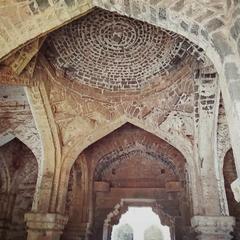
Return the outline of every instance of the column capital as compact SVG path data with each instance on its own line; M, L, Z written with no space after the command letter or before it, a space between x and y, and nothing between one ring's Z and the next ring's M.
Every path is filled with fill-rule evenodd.
M235 224L235 219L234 217L226 216L195 216L191 219L191 223L193 228L198 235L197 239L202 240L202 239L217 240L228 240L232 239L232 237L229 233L233 232L233 228Z
M57 230L62 231L64 228L68 220L68 217L55 213L26 213L25 216L25 220L29 229L33 229L52 230Z
M44 239L51 240L49 239L56 240L60 239L60 237L68 220L68 217L55 213L34 213L30 212L25 214L25 219L27 227L28 233L28 239L35 240L42 240Z

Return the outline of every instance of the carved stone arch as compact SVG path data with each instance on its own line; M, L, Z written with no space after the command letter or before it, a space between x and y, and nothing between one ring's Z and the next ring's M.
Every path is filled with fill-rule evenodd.
M154 126L145 126L144 121L138 121L134 119L129 119L124 116L116 120L101 127L101 130L97 129L83 142L83 140L81 135L79 138L75 139L73 146L69 149L67 153L64 154L63 167L65 170L71 168L76 159L80 154L85 149L89 146L122 126L127 123L130 123L137 127L146 131L162 139L174 147L180 152L182 153L186 160L189 165L192 166L192 147L190 143L180 136L172 135L174 136L169 137L169 134L162 129L161 129L156 133ZM79 142L82 142L81 148L79 146ZM183 142L186 144L181 144Z
M161 221L162 225L168 226L169 227L173 227L175 223L175 222L174 218L165 212L164 211L161 205L157 203L154 203L154 205L152 207L153 212L157 214L159 217Z
M173 132L171 136L168 131L168 130L159 128L157 132L156 133L156 129L152 124L152 126L145 124L144 120L135 119L131 119L127 118L127 122L156 136L165 141L172 146L178 150L184 157L186 161L186 162L190 169L193 168L192 157L192 147L191 142L188 141L188 139L184 138L181 136L176 133L178 132Z
M24 145L29 149L36 159L36 166L34 163L30 162L26 163L24 167L24 170L27 170L29 164L34 166L35 167L31 169L34 171L31 171L30 175L28 174L23 173L19 172L19 174L17 174L16 173L15 178L10 179L10 175L8 169L8 167L4 158L0 152L0 176L3 176L6 181L4 181L5 183L5 188L4 186L5 191L3 192L11 192L13 187L15 190L19 182L19 178L24 177L22 178L27 178L34 175L35 174L37 174L38 170L38 160L32 150L31 146L28 144L20 138L16 136L14 136L12 140L15 138L17 139ZM18 171L22 171L22 169L21 169ZM9 140L6 144L9 142L10 142ZM23 174L24 176L21 175Z
M68 152L64 153L63 158L63 169L68 169L68 171L70 170L73 164L79 155L89 146L94 143L98 140L109 134L118 128L124 125L127 121L123 116L122 118L118 118L117 120L107 124L101 127L101 130L98 129L93 132L88 138L83 140L81 135L75 139L74 143L72 144L71 148L68 149ZM81 146L79 146L79 142L82 142Z
M153 207L152 208L153 212L157 214L158 215L162 225L168 226L170 231L171 238L174 239L175 229L175 219L171 216L165 212L164 211L162 207L159 205L161 204L155 203Z
M16 138L22 142L24 144L32 151L38 162L38 165L41 158L41 145L37 130L34 132L30 130L29 132L29 127L23 126L25 125L21 125L17 127L17 131L15 130L14 132L12 129L8 129L3 133L1 134L1 138L0 147L6 144L15 138Z
M34 127L33 126L30 130L28 126L21 126L19 127L20 131L15 131L14 133L15 137L25 144L32 152L36 158L38 165L38 167L40 167L40 163L42 156L42 146L41 142L37 129Z
M153 212L154 213L159 217L161 224L169 227L172 232L173 232L174 225L175 223L175 219L164 211L160 204L155 201L157 200L147 199L122 199L119 203L115 205L112 211L107 215L103 225L103 240L108 240L111 233L110 231L109 233L109 226L117 225L118 224L121 217L121 216L127 212L129 207L151 207Z
M109 213L104 221L103 228L103 240L107 240L111 239L112 230L112 226L118 224L120 219L122 215L128 211L128 206L124 204L123 199L122 201L114 206L113 211L112 211Z
M107 216L104 222L104 225L110 225L108 224L114 225L118 224L120 219L121 215L127 212L128 208L128 206L123 204L125 203L122 200L121 202L115 205L113 209L114 210L110 212Z
M128 207L130 206L143 207L151 207L153 212L157 214L159 217L162 224L163 225L169 226L173 226L175 222L173 217L166 213L161 206L161 205L154 200L149 199L145 200L144 199L140 200L136 199L122 199L120 203L116 204L113 209L107 216L104 222L104 224L109 224L114 225L119 223L119 220L121 216L122 215L128 211Z
M179 172L176 166L173 161L173 160L163 153L155 153L155 152L148 149L146 149L144 145L138 144L139 149L134 149L135 146L129 147L128 149L124 149L124 152L120 150L118 154L116 155L113 154L111 157L111 153L106 155L102 158L98 160L94 169L94 180L97 181L101 181L102 175L104 174L105 170L111 168L117 161L117 164L124 164L124 161L127 161L129 157L141 154L143 156L151 161L158 161L166 168L168 168L173 175L181 177ZM128 156L126 159L126 155Z
M187 144L183 144L184 138L173 135L169 138L169 134L165 131L161 129L156 133L154 126L150 127L145 125L143 121L138 121L126 118L126 116L122 116L115 121L108 123L95 131L87 138L82 139L82 136L77 137L69 150L63 154L63 161L61 169L61 178L67 183L71 168L79 155L89 146L104 137L111 133L125 124L130 123L137 127L146 131L162 139L177 149L183 155L186 160L188 166L186 167L191 180L194 179L194 171L190 170L195 168L194 167L192 159L192 148L190 143L184 142ZM67 191L63 190L59 192L59 199L57 208L60 212L64 211L64 203L66 196L66 192ZM81 146L79 146L79 142L82 142Z

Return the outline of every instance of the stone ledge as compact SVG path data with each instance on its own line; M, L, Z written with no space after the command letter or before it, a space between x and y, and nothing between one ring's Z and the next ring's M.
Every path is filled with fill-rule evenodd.
M207 234L216 235L223 234L227 234L233 231L233 228L235 224L235 219L234 217L226 216L194 216L191 220L192 227L194 228L197 233Z

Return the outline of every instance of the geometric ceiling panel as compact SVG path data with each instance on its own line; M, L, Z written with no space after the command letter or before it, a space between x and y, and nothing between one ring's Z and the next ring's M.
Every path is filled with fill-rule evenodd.
M55 69L64 72L65 77L70 79L92 87L114 91L138 90L154 81L160 77L167 75L173 70L175 70L187 56L192 46L184 37L143 22L100 9L97 9L73 22L50 34L47 40L46 56Z

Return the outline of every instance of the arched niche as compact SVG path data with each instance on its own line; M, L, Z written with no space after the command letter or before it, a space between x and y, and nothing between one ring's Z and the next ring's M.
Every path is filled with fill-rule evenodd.
M110 134L85 149L79 157L85 160L87 167L89 185L87 186L89 194L88 196L89 202L84 206L88 211L88 223L89 228L85 231L92 233L92 238L96 240L102 235L104 220L111 209L123 198L146 198L155 199L163 205L162 208L168 209L166 213L170 216L178 216L182 223L181 227L190 224L191 209L192 205L187 187L190 187L187 178L186 161L182 154L169 144L150 133L130 124L125 124ZM130 178L124 176L126 168L123 166L129 166L129 174ZM141 179L137 182L135 178L144 178L145 174L147 179ZM177 207L179 203L184 203L181 209ZM144 173L143 163L145 162L146 172ZM174 199L171 203L166 199ZM162 213L160 209L158 215ZM157 195L162 197L158 199ZM113 197L115 193L116 198Z
M38 166L37 161L34 155L28 147L15 137L13 140L4 145L0 147L0 163L1 169L0 173L1 181L0 208L0 219L1 223L0 234L2 240L9 239L15 240L20 239L25 239L27 235L24 219L25 213L30 212L32 207L34 195L35 191L38 172Z

